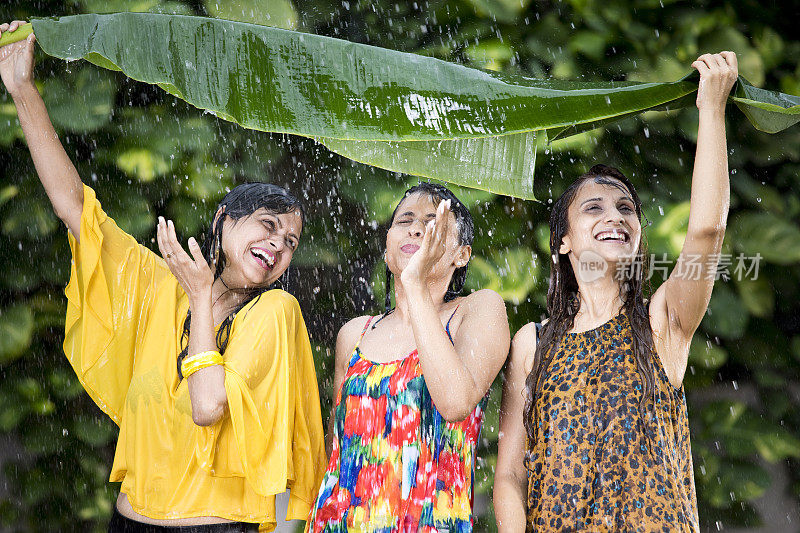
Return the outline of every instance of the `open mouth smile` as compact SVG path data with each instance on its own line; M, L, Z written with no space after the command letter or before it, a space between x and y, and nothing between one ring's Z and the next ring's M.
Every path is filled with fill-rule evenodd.
M630 237L628 233L624 230L616 230L611 230L603 231L595 235L595 239L604 242L612 242L624 244L630 242Z
M266 270L271 270L274 266L276 259L274 254L268 250L261 248L257 248L255 247L250 249L251 254L262 267Z

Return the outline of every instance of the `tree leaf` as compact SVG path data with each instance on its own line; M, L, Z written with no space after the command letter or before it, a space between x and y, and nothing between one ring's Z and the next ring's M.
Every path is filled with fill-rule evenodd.
M35 240L40 239L52 233L57 229L59 222L47 200L39 197L23 196L15 205L14 209L2 220L2 233L14 239L24 239Z
M19 188L15 185L6 185L0 189L0 207L6 203L10 200L16 197L19 193Z
M116 427L107 417L101 417L91 418L85 415L81 415L74 420L72 431L78 439L93 447L102 446L108 443L116 435Z
M15 105L11 102L4 103L0 99L0 145L9 145L18 139L22 139L24 136L18 119Z
M472 5L478 15L500 21L505 22L513 22L525 9L531 0L467 0L468 4Z
M770 475L761 467L752 463L741 460L724 460L720 466L717 476L717 483L712 482L705 486L705 495L715 507L726 507L736 501L752 501L762 496L771 483Z
M728 357L727 352L722 348L712 343L708 340L703 338L701 334L696 333L692 339L689 354L689 362L707 369L716 369L724 365Z
M528 249L522 247L492 253L487 257L473 256L469 271L466 285L473 290L485 288L494 290L505 300L514 304L522 303L541 278L540 270L536 256Z
M772 428L771 430L756 437L755 442L756 447L760 455L766 460L773 463L783 460L789 457L800 457L800 440L783 428Z
M738 294L748 311L754 316L764 318L771 316L775 305L775 299L774 290L770 285L766 277L761 277L754 279L750 277L743 277L740 279L736 278L736 286Z
M60 78L50 78L44 85L43 98L47 106L48 113L54 125L70 131L83 133L94 131L110 122L116 88L114 81L108 73L90 68L82 68L76 73L69 75L66 79Z
M741 338L748 323L749 315L742 312L741 303L733 291L723 283L717 283L714 288L706 316L703 321L705 329L712 334L732 339L737 339Z
M328 38L239 22L197 17L136 13L121 13L110 15L89 15L33 20L39 43L48 54L68 60L84 58L106 68L119 69L132 78L154 84L196 106L248 128L301 135L318 139L332 150L365 163L532 200L533 164L535 156L533 131L549 130L560 135L573 134L635 113L669 104L689 105L697 84L691 76L668 83L580 82L535 79L477 70L431 58ZM753 120L769 122L775 114L788 125L800 109L789 97L789 110L778 104L784 97L744 90L740 106L748 109L761 100L770 102L747 115ZM774 129L780 119L776 119L765 129ZM120 42L139 43L135 46L119 46Z
M701 412L701 416L706 426L716 431L726 432L731 430L747 409L746 405L740 402L724 400L718 400L710 403L704 407Z
M737 249L750 256L760 255L769 262L782 265L786 265L800 261L800 228L793 224L768 212L747 212L734 219L730 232Z
M142 239L146 236L155 225L156 219L155 215L147 199L140 195L128 195L125 199L109 197L108 201L103 204L107 206L109 213L113 213L114 219L120 228L137 238Z
M0 364L7 363L19 357L27 350L30 345L34 328L34 322L33 313L27 305L23 304L17 304L0 310Z
M128 174L133 176L142 182L151 182L158 176L164 175L172 168L172 164L170 160L160 155L145 148L133 148L118 154L116 162L117 166Z
M668 253L672 257L678 258L684 243L688 226L690 203L686 201L660 209L665 212L663 216L648 233L648 242L652 247L655 252Z

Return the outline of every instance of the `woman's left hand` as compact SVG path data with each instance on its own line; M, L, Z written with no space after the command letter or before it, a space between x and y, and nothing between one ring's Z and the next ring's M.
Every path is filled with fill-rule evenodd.
M691 66L700 72L700 79L696 102L697 107L702 111L706 109L724 113L727 99L732 88L738 77L738 61L735 53L728 51L724 51L716 54L705 54L700 56Z
M214 273L203 256L199 245L193 237L189 239L188 244L191 255L187 254L177 239L173 222L165 221L163 217L159 217L157 232L157 238L159 249L169 268L189 298L190 304L206 299L210 302L212 285L214 281Z
M433 271L437 263L445 253L446 249L445 245L450 223L450 200L444 200L439 203L436 212L436 218L427 223L420 247L414 254L400 276L402 283L406 286L422 286L427 285L428 278Z

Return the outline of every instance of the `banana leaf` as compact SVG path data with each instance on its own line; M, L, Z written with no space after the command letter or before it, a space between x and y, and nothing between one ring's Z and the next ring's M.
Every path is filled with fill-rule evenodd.
M326 37L257 25L202 17L137 13L104 14L32 20L38 41L45 53L68 61L82 58L102 67L123 72L130 78L155 85L199 108L248 128L310 137L349 158L382 168L436 179L526 199L534 199L533 174L537 147L550 138L567 136L649 110L692 105L697 87L696 77L688 76L675 82L653 83L621 82L582 82L538 79L483 71L431 58ZM777 132L800 121L800 98L759 89L740 79L732 99L758 130Z

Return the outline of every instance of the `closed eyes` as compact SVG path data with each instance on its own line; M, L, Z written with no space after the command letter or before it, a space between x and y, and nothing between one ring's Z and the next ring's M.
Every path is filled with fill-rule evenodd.
M634 209L627 204L623 204L617 208L620 212L627 213L633 213ZM586 210L587 212L592 211L602 210L602 207L598 205L590 205Z

